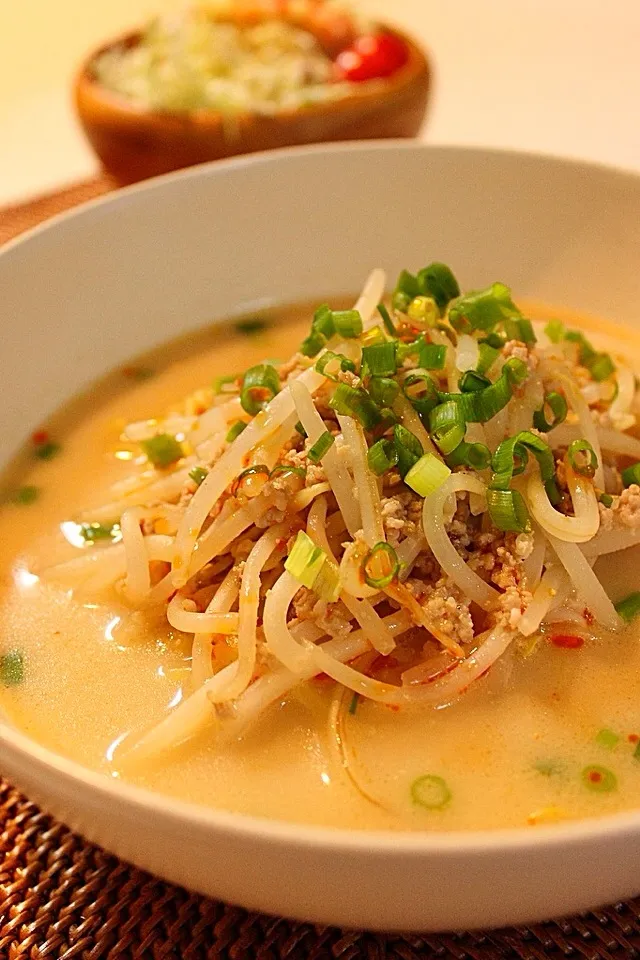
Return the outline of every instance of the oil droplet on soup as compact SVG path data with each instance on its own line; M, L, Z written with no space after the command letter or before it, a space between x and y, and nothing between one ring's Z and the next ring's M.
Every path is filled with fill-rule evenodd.
M349 695L341 716L341 732L350 770L346 772L333 742L329 718L336 685L321 678L302 685L270 708L240 740L217 745L213 729L140 770L118 768L117 775L162 793L207 805L278 819L355 828L383 828L436 831L534 825L605 814L638 806L640 784L638 681L640 658L637 629L616 636L576 643L564 629L557 643L542 641L530 656L511 655L509 681L501 683L485 678L449 708L438 710L392 709ZM127 619L121 602L112 594L79 599L37 577L40 570L71 555L84 543L117 542L121 534L112 517L70 523L82 510L108 502L110 487L128 476L136 451L119 439L125 424L171 409L197 387L271 357L288 358L308 331L309 306L279 311L277 322L253 323L236 332L216 330L149 355L113 375L55 416L6 475L4 486L15 495L0 508L1 567L0 620L0 705L12 722L38 742L108 776L115 773L110 762L126 732L148 726L181 700L189 678L190 638L170 628L162 617L139 615ZM634 557L625 556L616 572L634 590Z

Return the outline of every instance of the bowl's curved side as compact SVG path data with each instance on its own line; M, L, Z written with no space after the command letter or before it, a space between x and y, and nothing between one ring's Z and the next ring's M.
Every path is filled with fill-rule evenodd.
M76 79L74 91L76 107L84 132L105 168L121 183L129 183L207 161L277 148L322 142L413 137L419 132L426 111L431 83L430 65L423 51L407 36L385 27L403 40L409 49L408 63L390 78L347 97L269 116L250 113L227 118L208 110L174 115L143 110L104 89L92 77L90 66L101 51L92 54L81 68ZM131 34L116 43L135 44L138 35Z
M210 817L184 805L149 801L142 792L129 787L115 793L108 779L59 759L52 766L39 748L24 750L21 736L8 735L0 743L3 771L29 795L82 836L155 875L203 894L258 911L321 924L384 931L430 931L483 928L535 922L554 916L567 915L640 893L640 830L609 830L605 841L598 831L577 830L543 843L532 831L520 842L507 844L499 834L449 838L416 838L414 847L399 833L397 845L389 834L382 843L376 834L368 847L365 833L347 843L338 832L267 823L220 813ZM608 846L603 862L603 841Z

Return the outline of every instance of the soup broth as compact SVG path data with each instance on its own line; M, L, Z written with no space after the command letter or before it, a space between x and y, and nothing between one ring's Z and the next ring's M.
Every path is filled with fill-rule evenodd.
M639 707L640 646L636 629L587 636L580 648L557 644L549 635L507 654L460 699L444 709L393 708L348 694L335 726L337 684L323 676L299 685L268 709L240 738L218 743L213 727L157 760L137 767L118 763L118 745L125 734L146 728L182 700L188 690L192 638L169 627L164 616L131 612L114 591L81 597L41 576L43 570L78 554L76 519L91 520L99 506L113 499L112 486L130 475L138 450L121 439L125 423L163 414L200 385L268 358L286 359L308 331L310 308L304 305L264 317L264 328L240 331L221 326L157 352L112 375L54 417L46 428L49 438L35 438L36 453L52 441L61 446L38 459L31 444L4 479L7 496L0 510L1 569L0 648L5 663L0 702L10 721L41 744L88 767L174 797L228 810L289 821L362 829L445 831L531 825L606 814L637 807L640 794ZM597 567L615 600L640 585L636 555L629 551L615 558L615 578L605 557ZM639 353L635 339L614 330L610 341L619 351L622 337L636 361ZM12 650L20 653L19 676L12 672Z

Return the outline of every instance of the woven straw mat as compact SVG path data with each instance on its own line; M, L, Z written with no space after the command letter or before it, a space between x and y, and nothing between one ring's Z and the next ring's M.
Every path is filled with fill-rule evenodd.
M583 917L545 923L531 927L488 932L424 936L378 935L319 927L258 915L195 895L158 880L92 846L44 814L0 777L0 960L71 960L126 959L137 960L321 960L417 960L428 957L443 960L535 960L570 957L592 960L640 957L640 900L605 908ZM114 188L105 176L25 204L0 211L0 244L53 215Z

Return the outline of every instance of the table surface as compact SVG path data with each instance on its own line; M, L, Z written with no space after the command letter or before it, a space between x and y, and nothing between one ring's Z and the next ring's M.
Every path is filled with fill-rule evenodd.
M640 2L632 0L524 0L447 0L439 3L422 0L361 0L360 7L410 28L432 52L436 73L434 102L423 136L428 142L500 146L578 157L640 171L640 141L637 118L640 89ZM6 204L92 176L96 163L75 121L70 95L73 73L84 54L106 38L142 20L152 12L175 7L180 0L26 0L19 3L0 0L0 204Z

